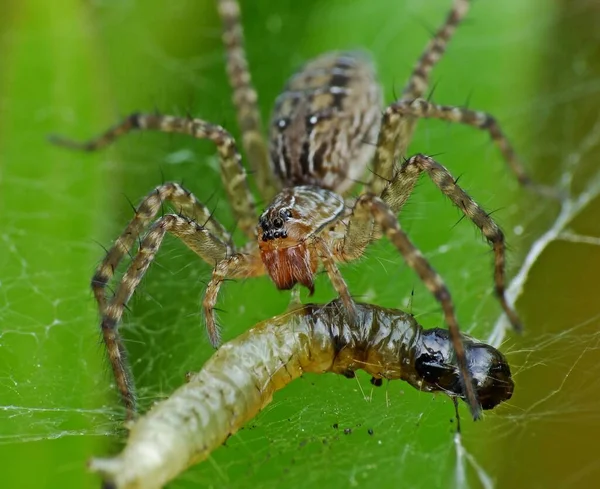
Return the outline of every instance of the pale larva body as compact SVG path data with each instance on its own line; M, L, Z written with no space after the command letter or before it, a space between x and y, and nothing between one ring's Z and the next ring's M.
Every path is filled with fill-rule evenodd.
M106 489L152 489L162 487L191 465L203 460L271 401L274 392L306 372L320 373L331 372L351 377L356 369L364 369L376 379L402 379L423 391L440 391L460 397L463 391L446 329L423 330L413 317L401 311L357 303L357 321L352 326L348 324L341 302L337 300L325 306L308 305L263 322L220 348L206 363L200 372L194 375L168 399L159 403L133 424L126 447L120 454L112 458L97 458L90 461L90 469L101 474ZM489 409L512 396L513 386L508 365L502 354L490 346L465 337L464 342L475 389L484 409Z

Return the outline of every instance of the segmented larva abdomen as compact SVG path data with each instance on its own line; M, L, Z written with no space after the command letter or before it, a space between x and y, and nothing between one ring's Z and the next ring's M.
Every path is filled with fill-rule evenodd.
M113 489L152 489L162 487L192 464L202 461L271 401L273 393L306 372L333 372L349 376L357 369L364 369L376 378L403 379L425 391L445 391L460 396L462 391L456 366L450 362L452 354L446 330L422 330L413 317L400 311L384 309L366 304L357 304L357 321L352 327L347 324L341 302L337 300L325 306L309 305L263 322L234 340L222 346L207 362L201 371L193 376L168 399L159 403L133 425L125 448L117 457L91 459L90 470L100 473L105 481L105 487ZM491 388L495 404L510 397L512 386L508 367L502 355L491 347L465 338L465 345L475 381L489 384L491 368L500 365L503 374ZM487 394L478 387L478 394Z

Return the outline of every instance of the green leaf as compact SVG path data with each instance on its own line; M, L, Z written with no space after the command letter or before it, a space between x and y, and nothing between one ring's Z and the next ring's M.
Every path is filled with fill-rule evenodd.
M239 136L224 67L219 23L213 2L62 1L59 6L42 0L6 1L0 24L0 450L5 487L98 487L100 481L84 469L89 456L116 453L123 441L123 415L106 362L89 281L104 252L133 214L128 200L136 203L161 181L183 181L230 229L234 225L220 180L211 143L161 134L133 134L97 155L71 152L47 144L46 136L54 132L80 139L91 138L133 110L194 115L223 125ZM394 382L376 390L362 374L357 380L311 374L280 391L270 406L207 461L184 474L171 487L377 487L549 487L559 480L566 486L582 484L593 461L581 441L592 436L583 424L598 421L597 362L591 361L598 339L597 277L600 270L597 243L578 244L575 237L566 243L553 241L532 269L519 307L527 332L523 339L510 334L502 349L508 350L516 380L516 397L474 424L462 405L463 436L456 442L453 403ZM597 149L598 79L592 49L577 43L577 24L572 20L567 55L561 57L561 19L576 17L548 9L548 2L476 2L435 72L435 102L468 106L494 114L534 175L549 185L574 174L576 193L590 191L598 168L589 162ZM300 2L243 2L243 17L250 63L265 120L285 80L303 61L325 50L363 48L373 53L389 103L399 93L417 57L449 9L450 0L425 2L315 0ZM171 392L212 354L199 312L202 295L212 269L174 239L166 239L157 259L137 291L122 326L143 410ZM533 197L518 187L486 133L433 121L421 121L410 151L434 154L505 229L509 246L509 269L515 273L536 237L555 223L558 205ZM433 186L424 178L399 218L404 228L449 284L463 330L485 340L501 312L492 287L492 253L479 234ZM393 248L383 240L371 246L363 259L341 270L356 298L388 307L410 308L426 327L444 325L438 305ZM262 278L225 284L219 303L224 339L231 339L257 322L285 311L290 297ZM598 236L596 199L592 197L569 227L576 236ZM561 449L555 425L567 419L562 445L569 443L569 464L550 463ZM327 302L335 295L326 277L319 277L314 302ZM593 16L590 8L575 10L578 19Z

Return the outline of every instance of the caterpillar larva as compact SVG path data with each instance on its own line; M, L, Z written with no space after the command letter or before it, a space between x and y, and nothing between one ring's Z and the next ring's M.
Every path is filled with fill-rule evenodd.
M119 455L111 458L95 458L90 461L90 469L102 475L105 489L149 489L160 488L191 465L203 460L271 401L273 393L306 372L320 373L331 372L353 377L356 369L363 369L376 379L403 380L422 391L446 393L461 398L464 392L447 331L442 329L424 330L412 316L401 311L358 303L356 323L348 324L341 301L337 300L325 305L308 305L265 321L220 348L206 363L200 372L190 376L188 383L176 390L170 398L159 403L133 424L126 447ZM511 398L514 386L507 361L498 350L465 336L463 341L477 396L484 410Z

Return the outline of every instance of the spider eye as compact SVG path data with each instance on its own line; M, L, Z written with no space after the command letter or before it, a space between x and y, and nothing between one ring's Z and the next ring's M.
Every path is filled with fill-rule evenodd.
M269 228L269 226L267 220L263 217L262 216L259 220L259 224L263 231L267 231Z
M285 118L281 118L277 120L273 123L278 127L278 129L282 131L286 129L289 124L289 119Z
M274 228L279 229L281 229L282 228L284 223L282 219L278 217L273 220L273 224Z
M285 221L292 217L292 214L290 210L288 209L281 209L279 213L281 217Z

